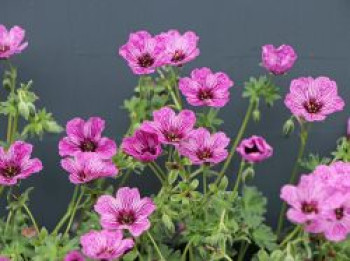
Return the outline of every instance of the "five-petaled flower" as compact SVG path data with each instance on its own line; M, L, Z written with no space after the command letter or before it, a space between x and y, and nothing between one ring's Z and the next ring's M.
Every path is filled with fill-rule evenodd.
M262 64L267 70L276 75L280 75L285 73L290 70L293 66L297 58L297 54L296 53L292 47L288 45L282 45L276 48L272 45L271 44L267 45L262 46Z
M148 132L141 129L135 131L134 136L124 138L121 147L124 152L129 155L143 162L148 162L153 161L158 158L162 151L161 144L159 138L157 134Z
M134 247L134 241L128 238L123 240L123 235L121 231L109 231L105 230L99 231L91 230L91 231L81 236L80 241L82 248L82 252L88 257L94 259L111 261L119 258L129 251Z
M273 152L273 148L269 145L263 137L253 135L249 138L242 140L236 150L239 152L243 159L251 163L255 163L260 162L272 156Z
M222 107L227 104L229 100L230 94L229 90L234 84L232 80L228 76L228 75L222 72L213 73L209 68L202 68L193 70L191 74L191 78L187 77L180 79L179 84L179 88L184 96L186 97L188 103L194 106L201 106Z
M101 158L98 154L90 152L91 153L85 153L81 152L72 157L68 157L61 160L61 164L63 168L69 173L69 177L70 181L74 184L81 184L86 183L99 178L110 177L116 176L118 174L118 170L113 162L109 159L105 159Z
M11 186L17 184L20 179L25 179L33 174L41 171L43 167L41 162L38 158L31 159L31 157L33 146L25 142L19 141L15 141L10 147L7 151L2 147L0 147L0 185Z
M13 27L8 31L4 25L0 25L0 59L7 59L16 54L20 53L28 46L28 42L23 42L25 37L25 30L18 26Z
M132 235L136 237L140 236L145 231L149 229L151 224L148 217L155 211L156 207L152 200L148 197L140 198L139 190L136 188L123 187L118 190L115 197L108 195L100 196L94 207L95 211L100 214L101 218L100 219L101 226L105 229L112 230L120 230L124 229L129 230Z
M164 42L156 37L154 37L149 33L145 31L138 31L130 34L128 42L122 46L119 50L119 54L127 61L129 66L135 74L149 74L154 72L156 68L164 64L164 53L163 55L164 47Z
M59 143L59 154L62 156L73 156L79 152L92 152L97 153L100 157L105 158L110 158L116 154L117 148L115 142L111 139L101 136L103 131L105 127L105 121L98 117L92 117L85 121L80 118L74 118L68 122L66 128L67 136L62 139Z
M164 63L170 65L181 66L186 63L194 59L198 56L200 52L197 46L199 38L194 32L190 31L186 32L182 35L176 30L169 30L168 32L160 34L157 38L161 41L164 41L164 49L163 53L164 57Z
M308 122L317 121L323 121L329 115L335 112L343 110L345 104L342 98L338 94L336 82L331 80L327 77L320 77L316 78L308 77L304 77L293 80L291 83L290 90L285 99L285 104L295 116L300 117Z
M212 134L205 128L198 128L198 129L191 131L187 138L180 143L179 149L179 153L184 156L189 158L193 164L198 165L205 164L216 164L226 159L228 155L227 149L226 148L231 140L222 132L219 132Z
M196 117L194 112L189 110L184 110L180 111L177 115L170 107L164 107L159 110L153 112L153 121L146 121L141 125L141 129L145 131L152 132L157 134L161 143L166 144L178 145L181 141L185 139L193 128L196 121Z

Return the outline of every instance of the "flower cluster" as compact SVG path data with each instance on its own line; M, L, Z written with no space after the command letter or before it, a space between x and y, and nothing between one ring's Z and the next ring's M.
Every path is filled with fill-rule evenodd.
M103 229L104 230L98 231L92 230L81 237L82 252L87 256L91 258L100 259L112 260L120 257L133 248L134 242L131 238L123 239L123 230L129 231L132 236L139 237L141 234L149 229L151 225L148 217L155 211L156 207L152 200L148 197L140 198L140 194L137 188L132 188L124 187L119 189L115 197L108 195L103 195L99 197L94 207L95 211L100 215L100 223Z
M112 161L112 157L116 154L117 148L114 141L106 137L102 137L102 133L105 127L105 121L97 117L92 117L86 121L80 118L74 118L68 122L66 128L67 136L63 138L59 143L59 154L64 157L61 161L62 167L70 174L69 178L72 183L77 184L86 183L99 178L117 176L118 170Z
M166 65L170 65L181 66L197 57L199 54L199 50L197 46L199 38L194 32L188 31L182 35L176 30L170 30L168 32L153 36L148 32L144 31L140 31L130 34L128 42L119 49L119 54L125 59L132 70L136 74L149 74L154 72L159 67Z
M287 215L288 219L295 223L304 225L306 231L313 233L323 233L328 240L335 241L340 241L345 239L350 232L350 163L342 162L336 162L328 166L326 165L319 165L311 174L301 176L299 183L295 186L291 185L285 185L281 191L281 198L290 205Z

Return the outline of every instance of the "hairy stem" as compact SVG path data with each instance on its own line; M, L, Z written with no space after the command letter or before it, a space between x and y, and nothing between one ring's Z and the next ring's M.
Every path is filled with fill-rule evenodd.
M24 209L27 213L38 235L39 235L40 231L35 219L32 213L28 207L25 203L23 203L23 207Z
M242 174L244 169L245 163L245 162L243 159L240 164L239 172L238 172L236 180L233 191L234 193L238 192L238 189L242 179Z
M73 222L78 209L80 203L84 195L84 187L81 187L81 189L79 197L78 197L76 202L73 208L72 209L70 217L68 224L64 233L64 235L67 235L69 232Z
M153 245L160 259L160 261L166 261L161 252L156 242L148 230L147 233L147 234Z
M308 129L306 125L305 127L305 123L301 123L300 142L298 154L292 172L289 182L289 184L294 184L296 180L299 168L299 163L302 158L304 154L305 149L308 136ZM287 206L286 202L283 202L280 212L278 222L276 233L277 237L279 237L282 231L284 224L284 222L285 218L284 218L287 207Z

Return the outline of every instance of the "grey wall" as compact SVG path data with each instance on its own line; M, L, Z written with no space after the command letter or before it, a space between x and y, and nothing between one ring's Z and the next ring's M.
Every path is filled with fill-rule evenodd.
M282 0L217 0L129 1L107 0L0 0L0 22L9 26L17 24L27 29L29 48L14 61L20 66L20 77L25 80L34 79L35 89L41 98L41 104L52 110L61 124L76 116L88 117L94 115L102 116L108 121L106 133L119 141L127 126L127 115L120 108L124 99L129 97L137 80L117 52L117 48L125 42L130 32L142 29L155 33L175 28L182 31L193 30L199 33L201 54L197 59L185 68L186 73L195 67L206 66L227 72L236 83L232 93L232 101L221 111L225 120L224 129L231 137L236 133L246 108L246 101L241 99L242 83L251 75L257 76L265 71L257 65L260 61L260 47L267 43L279 44L286 43L293 45L300 56L292 73L278 81L284 95L293 77L326 75L337 80L341 95L350 103L350 0L296 0L292 1ZM273 110L263 109L263 121L258 124L251 124L247 134L257 134L265 136L275 149L275 157L259 165L255 182L269 198L269 209L268 220L274 223L278 210L280 186L287 181L296 155L297 135L285 140L281 134L281 126L290 114L281 101ZM35 155L43 160L45 171L29 179L25 184L35 186L31 206L41 223L51 227L65 208L72 190L65 172L60 169L57 148L58 136L46 136L42 142L36 142ZM325 154L333 149L337 138L344 133L346 120L350 113L348 105L344 112L331 116L326 122L314 125L308 150ZM132 182L147 192L154 190L156 183L145 177L134 177ZM233 179L236 165L231 170Z

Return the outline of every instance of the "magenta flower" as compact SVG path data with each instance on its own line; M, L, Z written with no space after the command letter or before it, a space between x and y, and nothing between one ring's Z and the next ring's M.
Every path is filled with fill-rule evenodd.
M138 32L130 34L128 42L122 46L119 50L119 54L127 61L129 66L135 74L149 74L154 72L156 68L163 65L164 53L163 55L164 47L164 41L156 37L152 37L152 35L145 31L138 31Z
M243 139L235 151L239 152L243 159L251 163L257 163L267 159L272 156L273 152L273 148L269 145L263 137L253 135L249 138L245 139Z
M154 133L147 132L141 129L135 131L134 136L124 138L121 146L124 152L129 155L143 162L148 162L153 161L158 158L162 151L161 145L159 141L158 135Z
M350 196L349 192L345 194L338 192L331 196L324 204L324 208L322 221L320 221L322 225L322 229L326 238L331 241L336 241L336 242L345 240L350 232Z
M230 94L229 90L234 84L232 80L224 73L220 72L214 73L208 68L205 67L203 68L193 70L191 74L191 78L187 77L180 79L179 84L179 88L182 93L186 98L188 103L194 106L201 106L222 107L227 104L229 100Z
M337 111L342 111L345 104L342 98L338 95L336 82L326 77L319 77L315 79L311 77L303 77L293 80L291 83L290 90L285 99L285 104L295 116L300 117L309 122L316 121L322 121L329 115Z
M110 158L116 154L117 147L114 141L110 139L105 137L101 137L103 131L105 127L105 121L98 117L92 117L85 121L80 118L75 118L69 121L66 126L67 137L64 137L59 143L59 154L62 156L73 156L79 152L93 152L97 153L101 157L106 158Z
M95 211L100 214L101 218L100 221L102 228L110 230L118 230L127 229L135 237L139 236L145 231L149 229L151 224L148 217L155 211L156 207L152 200L148 197L140 198L139 190L136 188L123 187L118 190L115 198L108 195L104 195L100 197L94 207Z
M0 147L0 185L11 186L16 184L19 180L27 178L33 174L41 171L43 167L41 162L38 158L31 159L31 157L33 146L30 144L20 141L16 141L7 151L2 147Z
M212 134L205 128L198 128L198 129L191 131L187 139L183 140L180 144L179 149L179 153L184 156L189 158L193 164L198 165L208 163L216 164L226 159L228 155L226 148L231 140L222 132L219 132Z
M273 45L269 44L270 45L264 45L262 48L262 64L267 70L276 75L280 75L285 73L290 70L293 66L297 58L297 55L292 47L288 45L282 45L277 48L276 49Z
M194 32L190 31L186 32L182 35L176 30L169 30L168 32L160 34L157 39L164 41L165 49L164 48L165 63L172 65L181 66L186 63L194 59L198 56L200 52L197 46L198 44L199 38Z
M287 212L287 216L290 221L300 224L304 224L307 231L314 233L319 233L323 230L322 221L322 215L327 208L326 201L329 197L332 191L326 187L320 182L312 175L306 175L302 176L298 185L296 186L290 185L286 185L282 188L281 193L281 198L289 204L290 208Z
M195 113L189 110L183 110L177 115L170 107L164 107L159 110L153 112L153 121L146 121L141 125L141 129L148 132L152 132L157 134L161 143L166 144L178 145L180 141L186 138L195 125L196 119Z
M73 251L72 251L68 253L67 254L64 259L64 261L85 261L85 259L81 253L79 251L75 250Z
M28 42L23 42L25 35L25 30L18 26L16 26L12 27L9 32L4 25L0 25L0 59L7 59L16 54L20 53L28 46Z
M121 257L130 250L134 247L134 243L132 239L123 239L123 235L121 231L106 231L108 230L97 231L91 230L91 231L81 236L80 241L82 248L82 252L88 257L93 259L104 260L114 260Z
M66 158L61 160L61 164L63 168L69 173L69 177L70 181L74 184L79 184L86 183L99 178L110 177L117 176L118 170L112 160L102 159L98 154L94 153L84 153L80 152L73 157Z
M0 261L11 261L9 258L2 256L0 256Z

